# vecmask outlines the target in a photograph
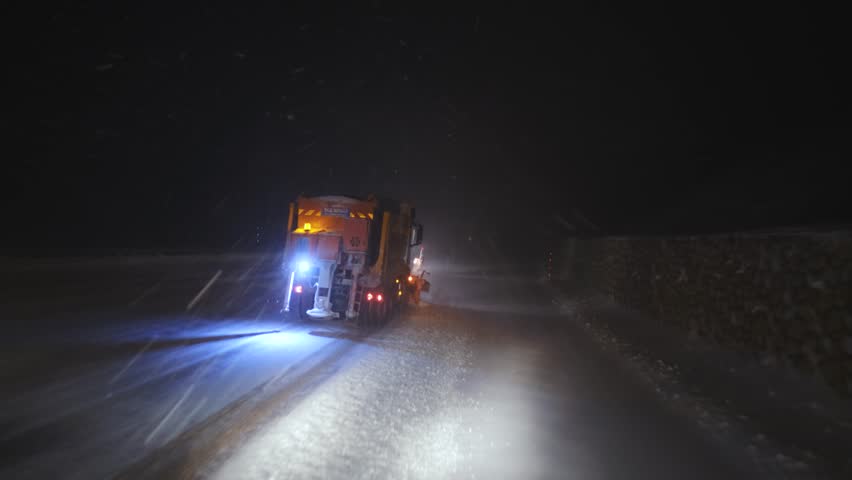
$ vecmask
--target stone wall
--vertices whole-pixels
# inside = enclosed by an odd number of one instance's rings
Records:
[[[777,232],[683,237],[611,237],[567,240],[563,246],[560,276],[563,280],[604,293],[622,305],[642,311],[649,321],[656,321],[682,332],[685,337],[703,337],[726,347],[754,353],[765,363],[775,363],[816,374],[843,394],[852,394],[852,250],[852,234],[848,232]]]

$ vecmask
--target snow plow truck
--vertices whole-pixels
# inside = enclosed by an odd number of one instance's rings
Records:
[[[408,303],[417,285],[417,278],[412,275],[412,266],[416,263],[411,249],[422,243],[423,226],[415,221],[415,210],[410,204],[388,199],[379,199],[372,195],[364,199],[345,196],[299,196],[290,206],[283,261],[283,267],[288,276],[284,310],[297,311],[302,319],[338,319],[355,323],[361,326],[374,326],[387,322],[393,315]]]

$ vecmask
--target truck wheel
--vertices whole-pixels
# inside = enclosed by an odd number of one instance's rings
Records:
[[[370,319],[370,312],[371,308],[369,303],[362,303],[362,308],[360,312],[359,319],[359,323],[362,328],[366,328],[369,327]]]
[[[374,326],[379,327],[383,325],[385,320],[385,303],[378,303],[376,306],[376,312]]]
[[[384,323],[390,323],[395,313],[396,309],[395,302],[391,300],[392,301],[389,301],[385,308],[385,314]]]
[[[386,302],[375,302],[373,312],[371,326],[374,328],[382,326],[384,324],[386,317]]]
[[[393,310],[392,299],[383,305],[382,310],[383,310],[382,315],[382,325],[388,324],[392,316]]]
[[[360,309],[359,314],[358,321],[359,327],[364,328],[368,328],[371,326],[372,308],[371,303],[363,302]]]
[[[301,294],[300,293],[299,298],[298,304],[299,318],[302,320],[306,320],[310,318],[307,313],[307,309],[305,305],[304,299],[305,295]]]

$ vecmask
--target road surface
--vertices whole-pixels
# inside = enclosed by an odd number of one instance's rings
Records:
[[[708,437],[690,418],[678,414],[556,307],[531,270],[508,265],[432,265],[434,289],[425,297],[429,304],[413,308],[380,331],[364,334],[330,322],[301,322],[280,313],[284,279],[274,255],[231,255],[227,256],[151,257],[22,261],[5,260],[0,284],[5,332],[0,360],[2,399],[0,406],[0,478],[29,478],[559,478],[598,479],[643,478],[760,478],[746,454]]]

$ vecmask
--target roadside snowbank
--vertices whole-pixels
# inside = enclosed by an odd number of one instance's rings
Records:
[[[722,443],[740,445],[763,470],[783,478],[824,478],[828,475],[844,478],[852,473],[852,465],[847,446],[852,444],[852,407],[820,382],[760,363],[751,358],[710,345],[696,338],[686,343],[660,325],[646,319],[639,321],[638,314],[621,308],[602,296],[573,297],[557,293],[554,301],[564,313],[580,323],[604,349],[614,352],[670,406],[693,419]]]

